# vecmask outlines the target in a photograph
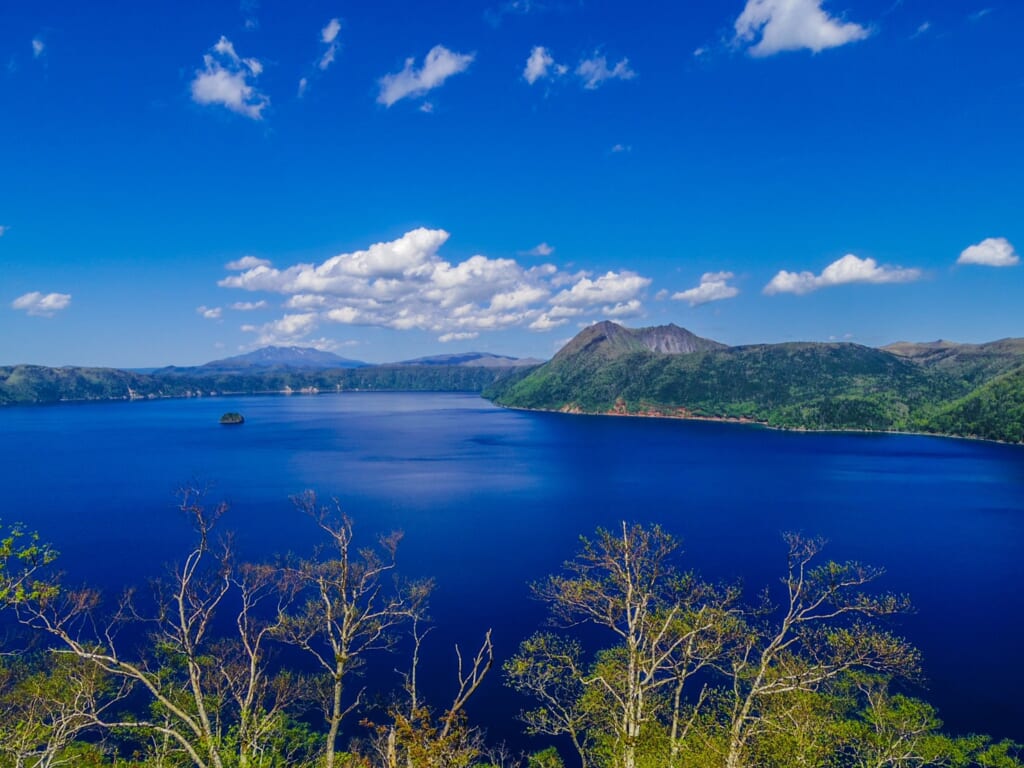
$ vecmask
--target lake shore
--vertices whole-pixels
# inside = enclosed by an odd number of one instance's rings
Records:
[[[516,406],[499,405],[499,407],[516,411],[599,417],[616,417],[721,423],[750,427],[755,427],[773,431],[812,434],[834,434],[901,435],[960,440],[1018,447],[1024,446],[1024,444],[977,436],[913,430],[877,430],[861,428],[816,428],[800,426],[785,426],[773,425],[765,421],[744,417],[711,416],[695,414],[680,406],[674,413],[650,409],[643,411],[630,411],[623,409],[613,408],[606,411],[588,411],[575,406],[557,409],[531,408]]]

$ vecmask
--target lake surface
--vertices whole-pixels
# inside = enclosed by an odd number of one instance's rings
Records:
[[[196,477],[213,483],[212,497],[232,504],[223,525],[235,529],[241,556],[260,560],[289,550],[306,553],[318,539],[310,521],[295,511],[288,497],[307,489],[339,498],[364,540],[398,527],[407,533],[399,551],[402,575],[436,578],[427,662],[433,701],[441,707],[451,694],[454,642],[473,647],[492,626],[498,655],[503,659],[544,621],[544,608],[529,597],[528,583],[553,572],[576,551],[579,536],[624,520],[660,523],[683,540],[685,562],[709,578],[742,578],[751,597],[766,584],[776,587],[786,563],[781,531],[797,530],[830,538],[829,557],[859,559],[887,567],[882,588],[910,594],[918,611],[896,626],[923,651],[930,699],[954,732],[978,731],[1024,740],[1024,656],[1021,652],[1024,606],[1024,448],[918,436],[788,433],[716,423],[543,414],[501,410],[471,394],[348,393],[339,395],[227,398],[0,409],[1,480],[4,522],[22,521],[58,546],[68,582],[98,585],[113,593],[156,576],[189,545],[189,531],[174,509],[174,489]],[[521,730],[513,718],[523,704],[504,688],[495,669],[470,713],[498,737],[514,739]],[[221,427],[216,421],[227,410],[245,414],[244,427]]]

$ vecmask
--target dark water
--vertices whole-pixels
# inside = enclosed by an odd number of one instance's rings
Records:
[[[407,533],[399,554],[403,575],[436,577],[433,616],[439,628],[428,637],[427,675],[438,706],[451,694],[454,642],[472,646],[492,626],[498,655],[505,657],[544,620],[544,608],[529,598],[528,583],[556,570],[575,550],[579,535],[625,520],[661,523],[683,539],[687,563],[711,578],[742,577],[750,593],[778,580],[785,563],[780,531],[797,530],[830,538],[829,556],[886,565],[885,589],[910,593],[918,610],[897,627],[923,650],[931,700],[954,732],[981,731],[1024,740],[1024,654],[1020,653],[1024,611],[1024,448],[925,437],[791,434],[721,424],[535,414],[500,410],[472,395],[364,393],[357,394],[126,403],[0,410],[2,520],[23,521],[57,545],[70,582],[88,582],[114,592],[158,574],[189,544],[188,531],[174,511],[174,488],[194,477],[214,482],[213,497],[232,503],[226,523],[236,530],[240,554],[255,560],[288,550],[306,552],[317,539],[310,523],[293,509],[288,496],[309,488],[338,497],[365,537],[399,527]],[[476,700],[472,715],[500,737],[515,738],[520,703],[503,688],[496,672]],[[246,414],[243,427],[220,427],[216,419],[230,409]]]

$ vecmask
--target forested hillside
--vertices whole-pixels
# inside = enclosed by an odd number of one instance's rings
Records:
[[[1024,421],[1019,407],[1019,377],[997,378],[1005,372],[1024,364],[1024,341],[1006,340],[987,345],[897,345],[886,350],[845,343],[796,343],[726,347],[704,339],[684,351],[664,353],[640,340],[656,336],[659,329],[632,331],[608,322],[585,329],[549,362],[527,374],[501,380],[484,392],[497,403],[512,407],[592,413],[638,414],[745,420],[777,427],[814,429],[921,430],[1020,442]],[[660,332],[679,333],[670,326]]]
[[[40,404],[57,402],[251,394],[291,391],[397,390],[418,391],[480,391],[514,369],[480,366],[393,365],[316,370],[294,369],[255,369],[243,372],[204,371],[200,368],[164,370],[148,374],[101,368],[52,368],[37,366],[0,367],[0,404]]]

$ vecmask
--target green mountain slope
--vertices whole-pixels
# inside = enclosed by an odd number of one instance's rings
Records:
[[[733,419],[758,422],[773,426],[810,429],[933,430],[953,432],[935,421],[948,405],[971,394],[976,380],[985,380],[985,366],[997,368],[1016,355],[1017,364],[1024,362],[1024,349],[991,349],[968,360],[926,364],[912,356],[851,344],[798,343],[728,347],[702,339],[691,349],[666,355],[636,341],[655,328],[632,332],[606,323],[584,330],[548,363],[525,375],[501,380],[483,393],[499,404],[512,407],[594,413],[638,414]],[[978,425],[978,432],[965,432],[966,421],[955,433],[997,437],[993,424]]]
[[[900,342],[886,346],[883,350],[911,360],[927,368],[944,373],[971,387],[975,387],[995,377],[1012,370],[1024,362],[1024,339],[1003,339],[983,344],[961,344],[942,340],[928,343],[914,343]]]
[[[394,365],[320,370],[278,369],[231,372],[203,371],[199,369],[164,369],[151,374],[135,373],[112,369],[86,368],[52,368],[37,366],[0,367],[0,405],[53,403],[67,401],[118,400],[140,398],[184,397],[201,395],[252,394],[288,391],[398,390],[409,391],[480,391],[502,377],[510,369],[469,366],[430,366]]]
[[[929,419],[927,426],[932,430],[943,433],[994,439],[1010,442],[1024,442],[1024,364],[1016,369],[987,382],[967,396],[947,405]]]
[[[158,391],[155,380],[149,375],[104,368],[88,368],[72,367],[56,368],[28,365],[19,365],[11,367],[0,367],[0,404],[43,403],[69,401],[128,399],[134,395],[145,396]],[[180,394],[184,395],[187,387],[180,387]]]

